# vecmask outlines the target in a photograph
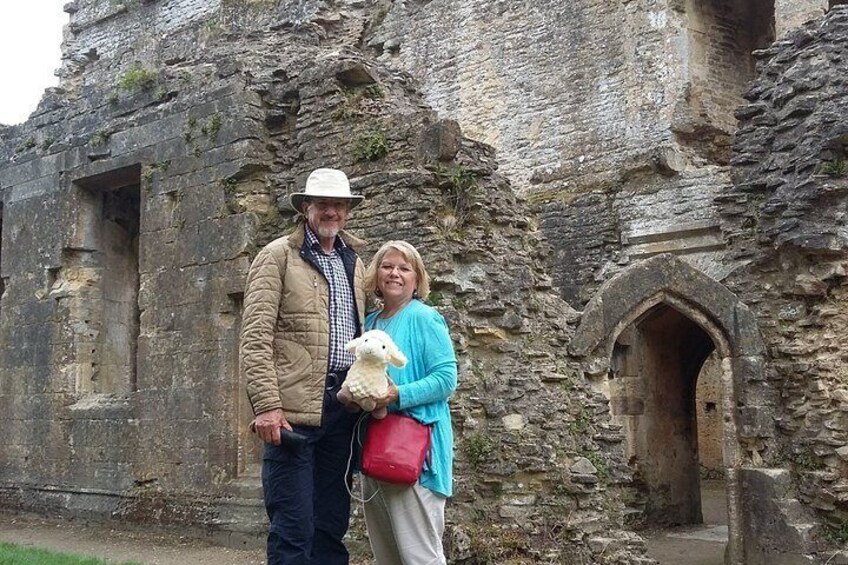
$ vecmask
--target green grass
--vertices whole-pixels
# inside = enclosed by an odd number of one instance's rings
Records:
[[[0,565],[108,565],[110,562],[99,559],[60,553],[34,548],[27,548],[12,544],[0,543]],[[125,562],[120,565],[141,565],[136,562]]]

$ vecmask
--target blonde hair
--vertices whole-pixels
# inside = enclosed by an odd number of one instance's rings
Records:
[[[366,270],[364,281],[366,291],[376,295],[377,285],[377,271],[385,256],[390,251],[395,251],[401,254],[407,262],[411,264],[416,274],[417,280],[417,298],[422,300],[426,299],[430,292],[430,277],[426,270],[422,259],[418,251],[409,242],[399,240],[385,242],[379,249],[374,256]]]

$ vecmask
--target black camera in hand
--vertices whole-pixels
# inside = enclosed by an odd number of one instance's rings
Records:
[[[300,447],[306,444],[307,438],[305,435],[284,428],[280,428],[281,444],[287,446],[294,448]]]

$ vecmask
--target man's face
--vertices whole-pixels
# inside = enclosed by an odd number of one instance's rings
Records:
[[[344,227],[350,211],[350,205],[349,201],[344,199],[322,198],[312,198],[305,205],[305,212],[308,224],[314,233],[320,238],[325,239],[334,238]]]

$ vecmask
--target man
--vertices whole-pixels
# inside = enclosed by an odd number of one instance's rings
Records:
[[[265,504],[270,521],[267,549],[269,565],[347,565],[349,558],[342,539],[348,528],[350,503],[350,473],[346,468],[356,416],[342,406],[335,397],[354,358],[345,350],[346,343],[361,333],[365,306],[364,267],[355,250],[363,242],[342,231],[351,209],[364,199],[351,193],[347,175],[336,169],[317,169],[308,176],[304,192],[292,194],[289,202],[306,217],[291,234],[271,242],[260,251],[250,267],[246,286],[241,344],[241,364],[246,377],[247,392],[256,417],[252,426],[265,444],[262,473]]]

